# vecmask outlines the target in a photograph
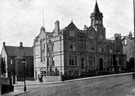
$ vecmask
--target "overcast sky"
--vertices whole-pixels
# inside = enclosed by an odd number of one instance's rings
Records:
[[[89,26],[91,21],[90,20],[90,14],[93,12],[96,0],[0,0],[0,50],[2,46],[2,42],[5,41],[7,45],[11,45],[18,46],[20,41],[24,42],[24,46],[32,46],[33,44],[33,39],[39,34],[40,30],[40,29],[43,25],[43,8],[44,10],[44,23],[46,31],[51,32],[54,28],[54,24],[56,20],[60,20],[60,27],[61,29],[65,27],[73,20],[76,25],[79,29],[83,29],[84,25],[85,25]],[[112,37],[116,33],[120,33],[123,35],[127,35],[131,30],[133,33],[133,0],[97,0],[98,2],[99,8],[102,13],[103,13],[104,19],[103,17],[104,27],[106,27],[106,33],[107,37]]]

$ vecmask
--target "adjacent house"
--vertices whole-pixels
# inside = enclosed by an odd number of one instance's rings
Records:
[[[14,76],[17,77],[18,80],[21,80],[23,78],[24,74],[24,65],[22,63],[22,58],[26,58],[25,59],[27,63],[25,67],[26,71],[25,69],[26,73],[26,78],[33,78],[34,75],[33,66],[34,68],[33,63],[33,48],[31,47],[24,47],[22,42],[20,42],[20,46],[9,46],[4,43],[6,42],[3,42],[3,45],[1,53],[1,57],[3,64],[3,74],[2,72],[3,77],[10,77]]]
[[[129,35],[123,37],[123,52],[127,57],[126,62],[127,60],[127,68],[129,71],[133,71],[134,69],[134,64],[135,52],[135,48],[134,37],[133,37],[131,32],[129,32]]]

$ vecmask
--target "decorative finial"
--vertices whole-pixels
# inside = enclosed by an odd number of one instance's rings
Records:
[[[73,23],[73,20],[71,20],[71,23]]]

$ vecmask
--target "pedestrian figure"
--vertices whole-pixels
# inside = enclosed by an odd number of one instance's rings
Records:
[[[42,77],[42,75],[40,73],[38,76],[39,82],[43,82]]]

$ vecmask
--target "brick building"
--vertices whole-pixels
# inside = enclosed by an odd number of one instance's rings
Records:
[[[26,67],[26,78],[32,78],[34,77],[34,73],[33,66],[34,68],[33,64],[34,66],[33,61],[33,51],[32,47],[24,47],[22,42],[20,42],[20,46],[8,46],[4,43],[6,42],[3,42],[3,48],[2,46],[1,56],[3,63],[3,69],[4,67],[3,71],[4,70],[2,74],[3,77],[10,77],[15,76],[19,77],[17,79],[19,80],[23,78],[24,74],[24,68],[22,62],[22,60],[17,57],[23,57],[25,58],[27,62]]]
[[[117,35],[115,36],[115,40],[110,40],[106,39],[106,31],[104,26],[103,25],[103,15],[100,11],[97,2],[96,2],[94,10],[90,17],[91,21],[91,25],[89,27],[85,26],[84,30],[79,30],[81,29],[77,28],[73,21],[66,27],[64,29],[60,29],[60,22],[57,20],[55,23],[55,29],[51,32],[47,32],[43,26],[40,30],[40,34],[34,39],[33,54],[34,52],[34,74],[36,80],[38,76],[41,73],[46,76],[47,75],[55,75],[74,76],[79,75],[85,73],[89,73],[93,71],[113,71],[114,69],[114,62],[113,57],[115,57],[119,71],[122,71],[125,66],[125,61],[126,57],[123,53],[122,42],[121,36]]]

